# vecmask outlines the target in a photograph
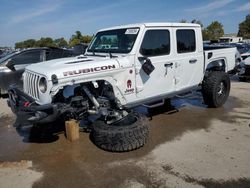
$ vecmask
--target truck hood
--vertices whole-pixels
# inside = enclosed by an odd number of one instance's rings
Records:
[[[30,66],[26,67],[26,71],[37,73],[44,76],[49,80],[51,80],[51,75],[56,75],[58,79],[66,78],[71,77],[87,74],[99,73],[104,72],[115,70],[120,68],[119,58],[102,57],[96,56],[81,56],[83,55],[75,57],[57,59],[43,62],[30,65]]]

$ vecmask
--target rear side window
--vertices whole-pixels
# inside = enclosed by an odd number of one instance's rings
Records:
[[[40,56],[41,52],[40,50],[35,50],[33,51],[23,52],[19,54],[12,58],[13,63],[17,65],[20,64],[30,64],[40,62],[41,60]]]
[[[46,51],[46,60],[50,60],[60,58],[64,57],[63,56],[63,50],[56,49],[52,49],[48,51]]]
[[[168,30],[148,30],[146,32],[141,46],[140,53],[145,56],[153,56],[166,55],[170,53],[170,35]]]
[[[176,31],[177,43],[177,52],[179,53],[183,53],[194,52],[196,49],[196,47],[195,34],[194,30],[186,29],[181,29]]]
[[[68,50],[63,50],[62,57],[72,57],[73,56],[73,52]],[[83,54],[85,53],[80,53]],[[83,51],[83,50],[82,49],[82,51]]]

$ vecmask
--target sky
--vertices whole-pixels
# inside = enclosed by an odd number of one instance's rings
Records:
[[[47,37],[58,38],[63,37],[68,40],[75,31],[79,30],[85,35],[93,35],[100,29],[108,27],[132,23],[153,22],[178,22],[183,19],[190,21],[194,19],[199,20],[206,26],[216,20],[223,24],[225,33],[237,33],[239,23],[245,20],[246,15],[250,13],[250,0],[204,0],[200,1],[194,0],[187,0],[183,1],[179,0],[21,0],[0,0],[0,46],[10,46],[14,47],[15,42],[22,41],[28,39],[39,39],[42,37]]]

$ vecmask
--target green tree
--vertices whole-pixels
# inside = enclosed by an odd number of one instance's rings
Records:
[[[69,41],[69,46],[72,47],[73,47],[81,43],[81,41],[79,39],[75,38],[71,38]]]
[[[67,47],[68,45],[67,41],[62,37],[62,38],[55,39],[53,42],[55,46],[60,47]]]
[[[23,42],[16,42],[15,45],[15,49],[20,49],[24,48],[23,45],[24,47]]]
[[[76,31],[75,34],[72,35],[69,41],[69,45],[72,47],[73,47],[78,44],[80,44],[82,39],[82,35],[80,31]]]
[[[204,41],[210,40],[210,37],[207,29],[205,27],[202,31],[203,42]]]
[[[243,22],[240,23],[239,26],[238,36],[248,39],[250,39],[250,14],[248,14]]]
[[[35,47],[36,42],[37,41],[33,39],[30,39],[23,41],[24,48],[30,48]]]
[[[36,40],[32,39],[30,39],[20,42],[15,43],[15,48],[22,48],[20,49],[27,48],[31,48],[36,46]]]
[[[92,41],[93,36],[85,35],[81,37],[83,38],[82,39],[81,42],[86,43],[90,43],[91,39]]]
[[[223,26],[220,22],[216,21],[214,21],[206,28],[205,32],[209,40],[217,40],[224,35],[224,31]]]
[[[53,39],[49,37],[44,38],[42,37],[41,39],[36,42],[36,46],[41,47],[54,47],[55,46],[53,42]]]
[[[79,31],[76,31],[75,34],[72,35],[69,41],[69,46],[74,47],[74,46],[79,44],[82,43],[89,43],[92,39],[93,36],[85,35],[81,35],[83,34]]]
[[[81,32],[79,31],[74,32],[77,34],[71,36],[74,38],[78,38],[77,39],[81,40],[82,36]]]

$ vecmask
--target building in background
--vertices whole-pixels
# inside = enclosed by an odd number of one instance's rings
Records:
[[[220,37],[219,42],[222,43],[238,43],[243,41],[243,38],[241,37],[237,37],[237,34],[226,34],[222,37]]]

